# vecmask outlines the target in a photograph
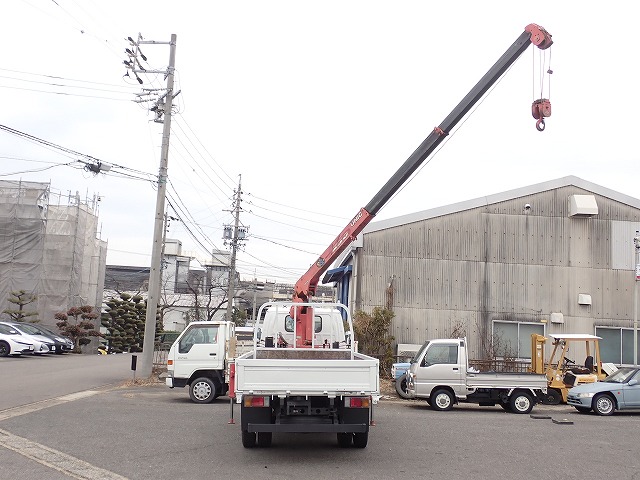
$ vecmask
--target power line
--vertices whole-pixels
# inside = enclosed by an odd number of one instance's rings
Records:
[[[1,177],[16,175],[30,173],[36,173],[62,166],[69,166],[73,163],[76,163],[74,162],[67,162],[69,163],[51,165],[46,167],[44,167],[37,169],[27,170],[9,173],[4,173],[0,174],[0,178]]]
[[[231,176],[224,170],[216,160],[214,156],[211,154],[209,152],[192,129],[186,120],[184,120],[184,122],[187,127],[191,132],[198,142],[209,156],[210,159],[216,164],[232,183],[233,185],[233,180]],[[232,187],[225,183],[227,187],[232,189],[234,187]],[[183,118],[185,117],[180,117]]]
[[[79,97],[101,99],[119,101],[125,101],[129,102],[130,100],[125,99],[121,99],[110,97],[106,97],[90,95],[75,94],[64,92],[57,92],[46,90],[31,89],[27,88],[19,87],[15,87],[3,85],[0,85],[0,88],[5,88],[17,90],[36,92],[41,93],[54,94],[58,95]]]
[[[299,251],[305,253],[318,256],[317,254],[304,250],[294,247],[277,242],[254,234],[250,235],[251,238],[255,238],[280,246],[293,250]]]
[[[249,211],[245,213],[247,213],[256,217],[261,218],[268,221],[281,224],[290,227],[311,232],[316,233],[323,235],[331,236],[332,234],[330,233],[322,232],[315,230],[299,226],[300,225],[294,225],[279,221],[270,219],[256,214],[256,213]]]
[[[42,81],[25,79],[2,75],[0,75],[0,78],[8,79],[22,82],[42,84],[47,85],[64,88],[70,88],[99,91],[101,92],[120,93],[130,95],[132,92],[117,91],[119,90],[104,89],[86,86],[78,85],[69,85]]]
[[[256,207],[276,214],[285,215],[289,218],[294,218],[306,221],[312,222],[316,224],[324,225],[337,228],[341,228],[341,226],[322,222],[315,220],[311,220],[307,217],[300,217],[293,215],[280,212],[266,208],[251,202],[247,202]]]
[[[62,80],[74,82],[93,84],[98,85],[118,87],[125,88],[132,88],[139,89],[138,85],[125,86],[121,85],[108,83],[91,81],[87,80],[73,79],[66,77],[64,77],[46,74],[36,73],[10,69],[0,68],[0,71],[3,71],[22,74],[27,75],[37,76],[49,78],[56,80]]]
[[[252,196],[257,199],[263,201],[277,205],[295,210],[304,211],[302,212],[310,213],[314,215],[320,215],[334,218],[342,220],[348,220],[348,218],[334,215],[307,210],[276,202],[259,197],[253,194],[249,193],[248,196]]]

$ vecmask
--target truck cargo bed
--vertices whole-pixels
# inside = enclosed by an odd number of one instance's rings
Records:
[[[471,388],[537,388],[546,389],[547,385],[547,380],[545,375],[530,373],[488,372],[483,372],[479,373],[467,373],[467,386]]]
[[[243,394],[292,395],[317,395],[336,396],[348,394],[375,394],[379,393],[378,360],[359,353],[353,353],[353,360],[351,351],[330,350],[288,349],[257,349],[236,359],[236,391],[240,398]]]

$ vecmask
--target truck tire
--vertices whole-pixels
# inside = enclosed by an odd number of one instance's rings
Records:
[[[509,403],[510,409],[513,413],[522,414],[526,414],[530,413],[534,405],[532,396],[528,392],[516,391],[510,396]]]
[[[257,435],[257,445],[260,447],[267,448],[271,446],[272,442],[272,432],[258,432]]]
[[[216,385],[209,377],[199,377],[190,384],[189,389],[190,398],[194,403],[203,404],[211,403],[216,397]]]
[[[437,411],[447,411],[452,409],[455,400],[452,393],[448,390],[444,389],[439,389],[431,393],[430,399],[430,403],[432,408]]]
[[[341,433],[337,433],[337,441],[340,448],[347,448],[351,446],[353,442],[353,435],[352,433],[348,433],[340,432]]]
[[[355,448],[364,448],[367,446],[368,440],[368,432],[357,432],[359,433],[354,433],[353,438],[353,444]]]
[[[255,447],[256,443],[256,435],[254,432],[242,431],[242,441],[243,447],[247,448],[251,448]]]
[[[409,399],[411,398],[408,393],[407,390],[407,383],[406,374],[404,374],[397,378],[395,384],[396,391],[399,397],[405,399]]]

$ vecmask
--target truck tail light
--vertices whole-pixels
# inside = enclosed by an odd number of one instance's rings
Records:
[[[170,359],[168,360],[167,361],[167,365],[169,366],[173,365],[173,361],[174,360]]]
[[[345,397],[345,407],[350,408],[370,408],[370,397],[366,397]]]
[[[243,397],[243,403],[245,407],[269,407],[269,396],[256,396],[248,395]]]

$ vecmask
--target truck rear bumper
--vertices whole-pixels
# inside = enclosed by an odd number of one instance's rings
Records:
[[[278,432],[301,433],[357,433],[370,431],[368,423],[360,424],[322,424],[304,423],[282,424],[267,424],[247,423],[247,431],[252,432]]]

